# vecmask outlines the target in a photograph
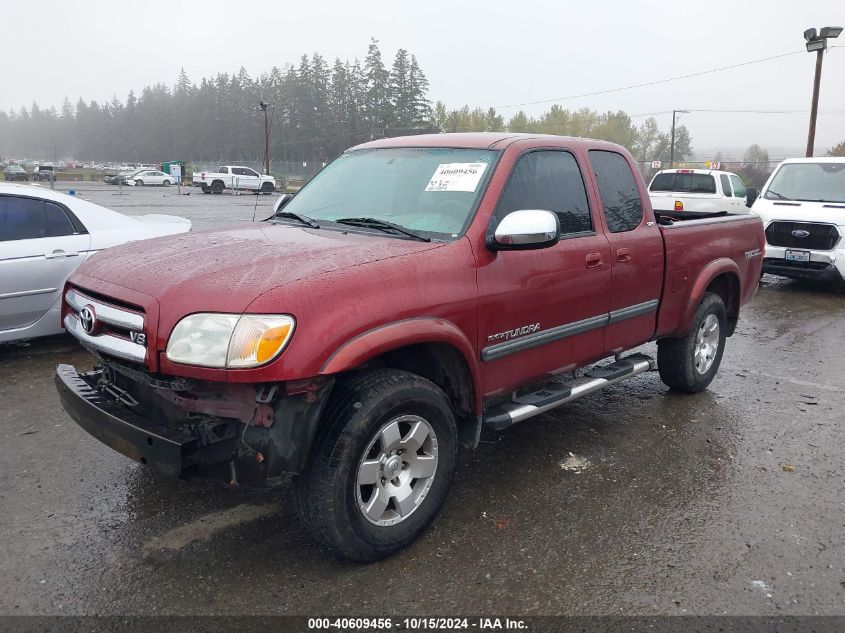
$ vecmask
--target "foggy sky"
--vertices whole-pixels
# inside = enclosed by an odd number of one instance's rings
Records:
[[[60,106],[63,98],[105,101],[158,82],[173,85],[182,66],[194,82],[218,72],[236,72],[242,65],[254,77],[276,65],[297,64],[301,54],[318,52],[329,60],[364,58],[370,36],[377,38],[387,66],[398,48],[406,48],[417,57],[430,82],[430,97],[451,106],[497,107],[506,120],[519,109],[500,106],[568,96],[682,75],[804,49],[803,29],[830,25],[845,26],[845,3],[841,0],[795,0],[686,2],[635,0],[469,2],[432,0],[416,1],[225,2],[216,0],[138,3],[42,0],[36,4],[4,1],[0,29],[4,57],[0,109]],[[772,61],[660,85],[559,102],[563,107],[627,111],[630,115],[685,109],[804,110],[799,114],[732,114],[696,112],[682,115],[681,122],[689,127],[695,150],[744,148],[754,142],[769,148],[772,159],[805,147],[815,55],[804,52]],[[815,153],[845,139],[845,33],[825,56]],[[523,107],[528,114],[537,115],[552,105],[548,103]],[[668,129],[671,113],[655,116]]]

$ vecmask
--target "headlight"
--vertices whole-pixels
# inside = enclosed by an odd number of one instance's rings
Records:
[[[278,356],[290,339],[295,325],[293,317],[286,315],[236,315],[209,313],[201,313],[185,317],[175,327],[168,341],[166,356],[171,362],[217,368],[248,368],[265,364]]]

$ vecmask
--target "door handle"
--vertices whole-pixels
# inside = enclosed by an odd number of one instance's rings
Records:
[[[45,259],[51,259],[64,258],[69,257],[78,256],[79,252],[67,252],[61,249],[57,249],[45,255]]]
[[[590,253],[586,255],[585,264],[586,262],[586,268],[594,268],[602,266],[602,257],[600,253]]]
[[[616,251],[617,262],[627,262],[631,260],[630,250],[626,248],[621,248]]]

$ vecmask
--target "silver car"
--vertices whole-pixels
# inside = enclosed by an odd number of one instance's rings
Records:
[[[191,221],[177,216],[154,214],[139,216],[127,216],[67,194],[34,186],[0,183],[0,343],[60,333],[63,331],[60,316],[62,290],[68,277],[88,257],[99,250],[132,241],[187,232],[191,229]]]

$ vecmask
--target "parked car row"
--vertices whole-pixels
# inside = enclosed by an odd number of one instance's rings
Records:
[[[143,168],[121,172],[117,174],[106,176],[103,181],[109,184],[115,184],[133,186],[169,186],[175,181],[171,175],[155,169]]]

